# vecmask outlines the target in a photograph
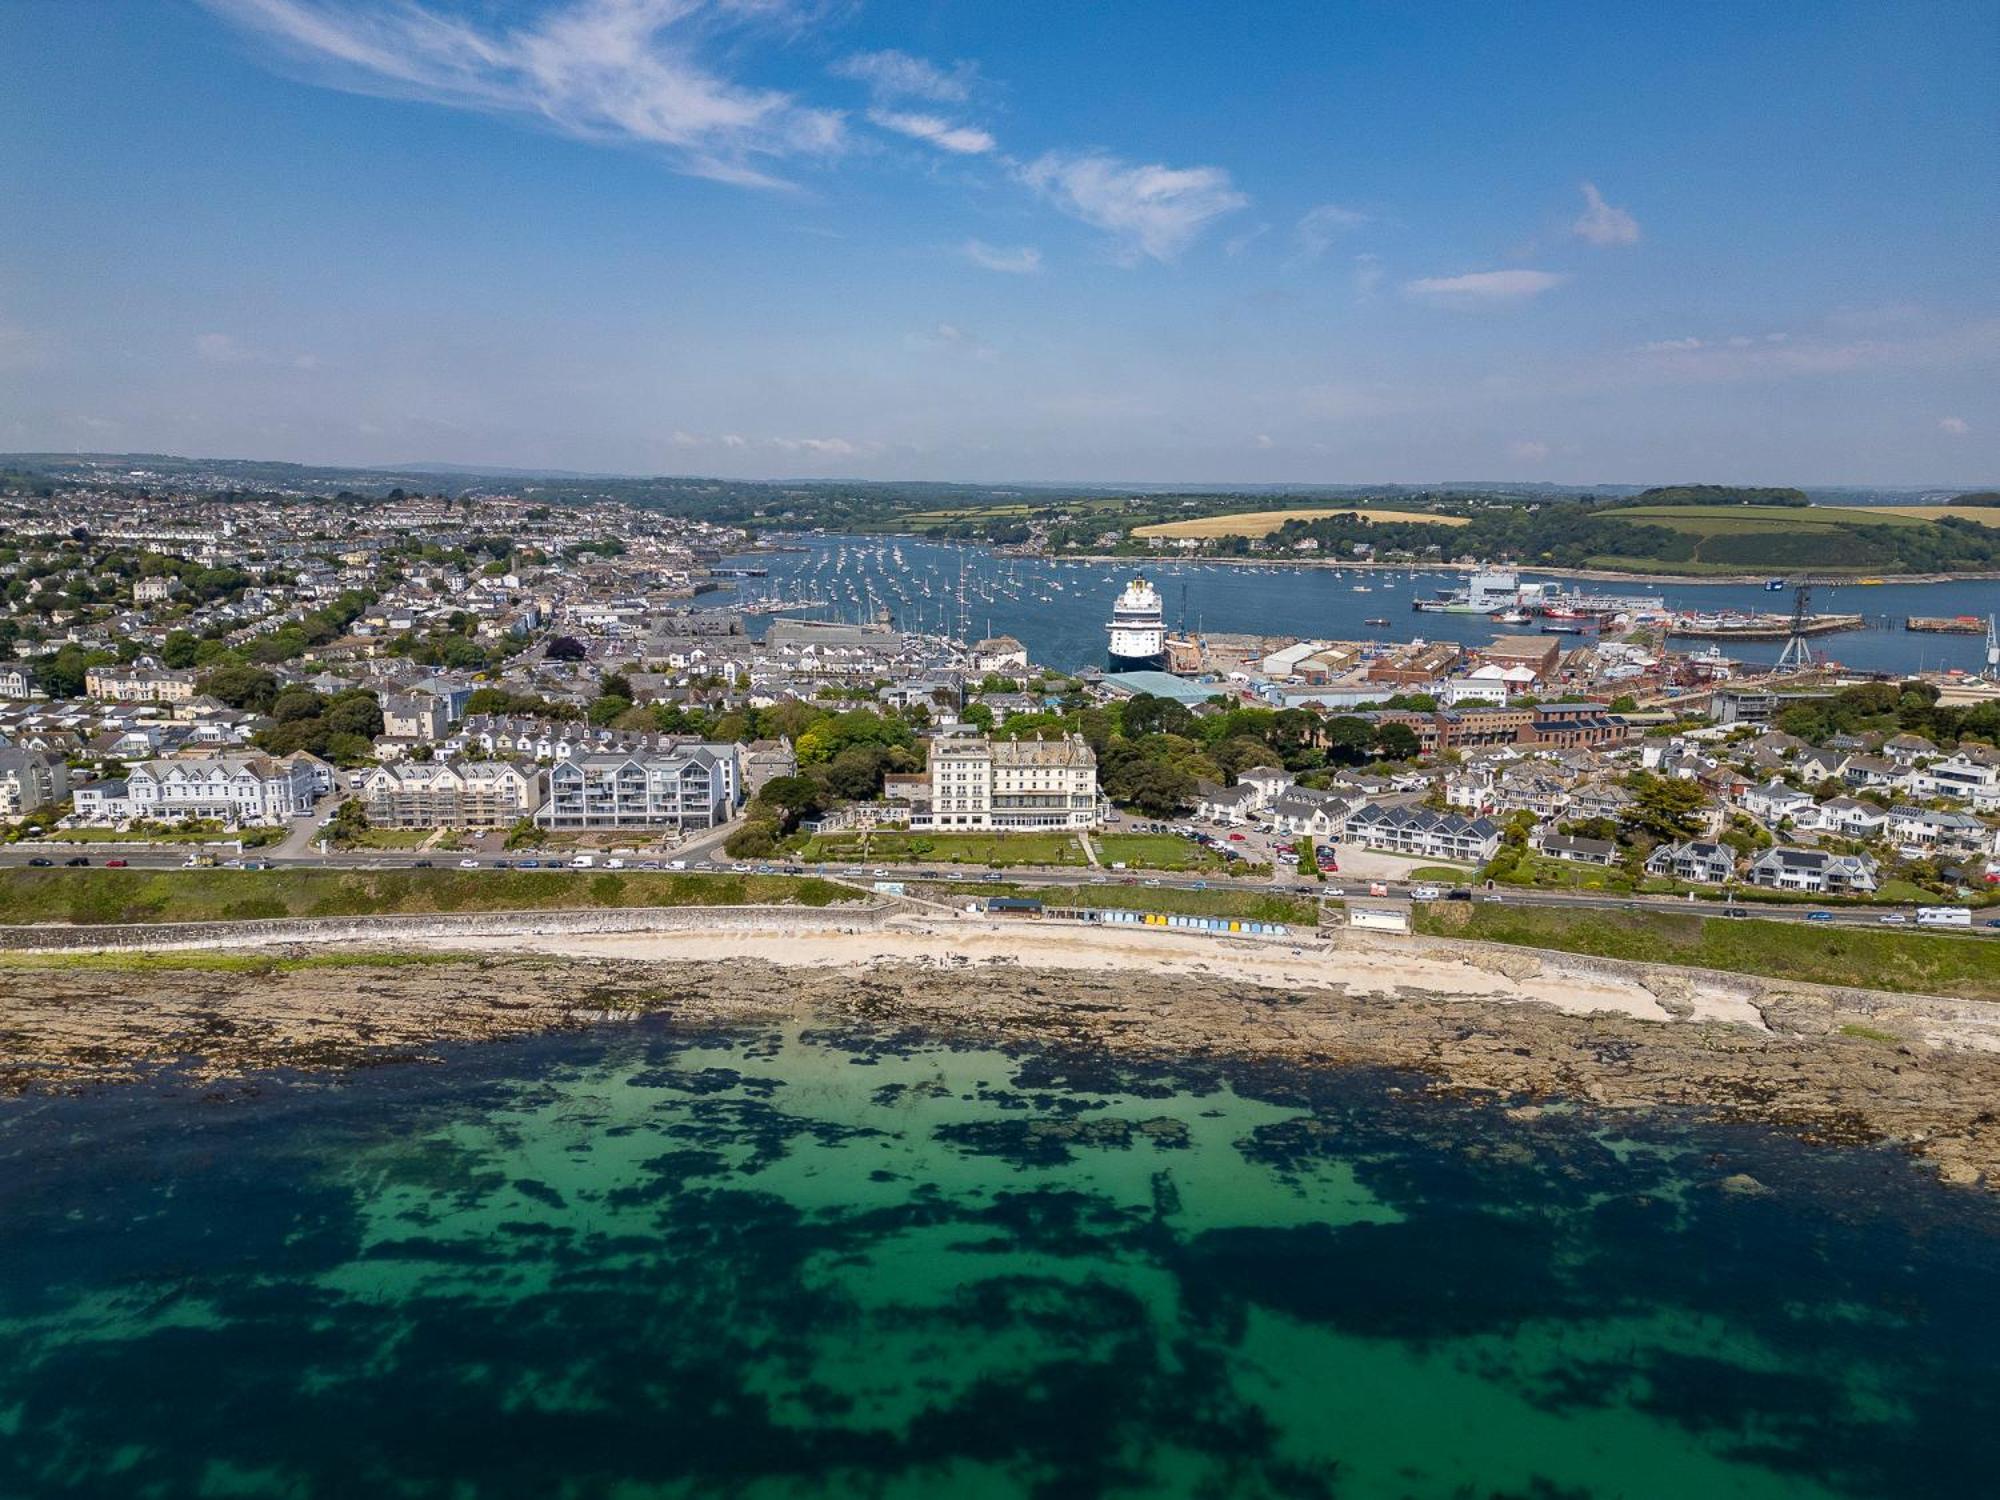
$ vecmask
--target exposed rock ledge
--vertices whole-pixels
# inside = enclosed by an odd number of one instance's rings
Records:
[[[730,939],[739,957],[468,955],[415,966],[308,967],[253,974],[167,968],[142,974],[65,968],[0,970],[0,1090],[77,1090],[137,1078],[159,1063],[183,1062],[196,1079],[224,1080],[269,1067],[336,1068],[431,1058],[440,1044],[584,1025],[651,1011],[702,1024],[755,1023],[804,1014],[916,1025],[937,1035],[1184,1055],[1415,1069],[1440,1089],[1495,1092],[1531,1109],[1536,1098],[1568,1098],[1610,1109],[1685,1106],[1712,1116],[1781,1124],[1817,1141],[1901,1143],[1953,1182],[2000,1184],[2000,1134],[1990,1101],[2000,1098],[2000,1054],[1954,1036],[1953,1003],[1658,970],[1622,979],[1635,996],[1631,1009],[1519,1003],[1506,989],[1577,983],[1566,956],[1456,950],[1451,960],[1466,983],[1442,982],[1443,958],[1418,966],[1406,949],[1393,979],[1348,954],[1320,955],[1316,983],[1245,982],[1224,948],[1200,948],[1199,983],[1171,966],[1021,965],[956,932],[949,952],[898,954],[882,933],[850,937],[869,951],[849,965],[745,958],[742,934]],[[1724,981],[1749,1001],[1751,1021],[1659,1019],[1712,1007],[1703,981]]]

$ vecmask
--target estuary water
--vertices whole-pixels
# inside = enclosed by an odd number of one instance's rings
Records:
[[[1987,1197],[1940,1188],[1892,1153],[1807,1147],[1767,1131],[1439,1100],[1396,1076],[1111,1063],[1041,1051],[959,1048],[888,1030],[687,1031],[660,1020],[448,1052],[443,1063],[210,1091],[160,1086],[0,1105],[0,1495],[650,1499],[654,1497],[1509,1497],[1891,1497],[1992,1493],[1991,1437],[2000,1427],[2000,1215]]]
[[[857,622],[887,609],[902,629],[976,638],[1005,633],[1023,641],[1035,663],[1069,671],[1103,665],[1111,602],[1133,571],[1144,571],[1161,589],[1169,624],[1220,632],[1406,641],[1416,636],[1481,644],[1507,629],[1480,615],[1415,613],[1411,601],[1463,583],[1463,574],[1445,571],[1201,564],[1163,558],[1111,564],[1014,557],[976,546],[879,535],[781,538],[797,550],[737,557],[730,564],[769,570],[701,601],[708,608],[767,600],[812,601],[797,617]],[[1816,638],[1816,648],[1838,663],[1866,671],[1980,670],[1985,636],[1907,633],[1905,617],[2000,614],[2000,579],[1923,584],[1844,585],[1815,589],[1814,610],[1863,615],[1864,630]],[[1790,611],[1793,595],[1753,585],[1662,584],[1597,581],[1580,586],[1620,596],[1658,597],[1683,610]],[[1724,642],[1726,653],[1747,663],[1775,661],[1783,642]],[[1528,571],[1525,581],[1568,582]],[[752,632],[761,635],[767,616],[752,617]]]

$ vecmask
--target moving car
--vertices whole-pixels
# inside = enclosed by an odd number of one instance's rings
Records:
[[[113,858],[105,861],[105,868],[127,868],[129,862],[125,859],[121,858]]]
[[[1906,925],[1910,919],[1900,913],[1892,912],[1883,914],[1878,919],[1879,923],[1887,925]]]
[[[1724,917],[1735,918],[1747,918],[1750,914],[1747,908],[1739,907],[1726,907],[1723,912]]]
[[[1823,923],[1833,922],[1834,918],[1832,912],[1822,911],[1808,912],[1806,919],[1810,922]]]
[[[37,856],[29,859],[28,864],[33,867],[52,867],[53,861],[47,857]]]
[[[459,861],[459,867],[466,869],[475,869],[479,867],[479,860],[472,858],[466,858]]]
[[[66,867],[80,867],[89,866],[91,862],[89,858],[84,856],[77,856],[69,858],[65,862]]]

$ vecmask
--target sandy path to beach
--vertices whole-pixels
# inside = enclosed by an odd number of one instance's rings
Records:
[[[939,921],[901,921],[883,928],[846,932],[822,927],[774,930],[578,934],[562,933],[417,939],[422,946],[650,961],[726,962],[751,958],[779,965],[861,973],[884,963],[915,963],[962,969],[974,985],[979,967],[995,963],[1056,970],[1145,972],[1287,989],[1339,989],[1352,996],[1422,997],[1547,1005],[1573,1015],[1608,1011],[1650,1020],[1676,1019],[1654,993],[1632,979],[1561,971],[1526,953],[1499,963],[1480,951],[1460,960],[1383,939],[1285,945],[1162,930],[1122,931],[1102,928]],[[1680,1019],[1734,1022],[1764,1029],[1762,1017],[1738,988],[1697,983],[1680,996]]]

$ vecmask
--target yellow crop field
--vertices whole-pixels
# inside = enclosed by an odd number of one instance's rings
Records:
[[[1411,523],[1461,526],[1469,523],[1465,517],[1350,506],[1247,512],[1162,523],[1135,528],[1133,534],[1139,537],[1190,538],[1207,539],[1231,535],[1260,538],[1278,530],[1287,520],[1309,521],[1353,513],[1366,523]]]
[[[1990,527],[2000,527],[2000,507],[1932,505],[1869,507],[1869,509],[1886,511],[1909,518],[1934,521],[1949,517],[1957,517]]]

